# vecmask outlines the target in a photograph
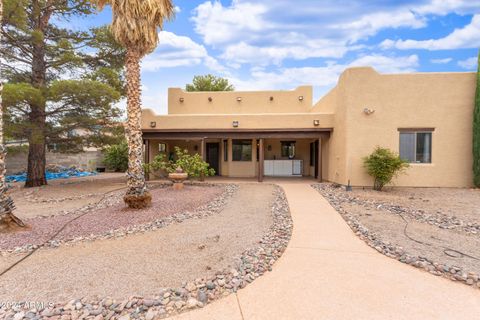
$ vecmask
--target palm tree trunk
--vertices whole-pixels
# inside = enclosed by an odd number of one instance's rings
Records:
[[[125,203],[131,208],[143,208],[147,206],[151,203],[151,196],[147,189],[145,179],[143,164],[143,142],[141,128],[140,69],[140,64],[141,54],[134,48],[128,48],[126,56],[127,88],[127,112],[128,118],[127,122],[126,135],[128,146],[128,153],[127,192],[124,198]]]
[[[1,102],[3,87],[3,83],[0,82],[0,231],[3,231],[9,229],[14,226],[18,226],[23,227],[25,226],[22,221],[12,214],[15,208],[13,200],[6,194],[7,190],[6,185],[5,175],[6,169],[5,162],[6,154],[6,150],[4,146],[3,131],[3,107]],[[0,23],[3,18],[3,0],[0,0]]]

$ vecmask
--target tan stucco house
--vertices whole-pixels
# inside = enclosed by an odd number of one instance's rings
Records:
[[[412,166],[394,182],[398,186],[455,187],[470,187],[472,183],[472,123],[476,77],[474,73],[443,73],[379,74],[373,68],[347,68],[340,77],[337,86],[316,103],[312,104],[312,87],[305,86],[289,91],[233,92],[187,92],[177,88],[168,89],[168,115],[156,115],[152,110],[144,109],[142,116],[142,128],[146,151],[144,161],[148,162],[159,152],[171,153],[176,145],[201,154],[220,176],[237,177],[257,177],[261,182],[264,176],[312,177],[321,180],[356,186],[372,186],[372,180],[365,172],[362,163],[362,158],[372,152],[376,146],[388,147],[410,161]]]

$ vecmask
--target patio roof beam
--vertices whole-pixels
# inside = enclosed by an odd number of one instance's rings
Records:
[[[143,131],[143,138],[148,139],[181,140],[188,139],[190,140],[210,138],[219,139],[233,138],[242,139],[240,138],[249,139],[283,139],[287,138],[298,139],[318,139],[319,136],[327,139],[330,135],[330,131],[302,131],[301,129],[294,131],[242,131],[238,130],[230,131],[200,131],[196,132],[188,131]]]

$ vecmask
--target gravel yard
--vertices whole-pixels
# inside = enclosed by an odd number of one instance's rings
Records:
[[[385,191],[379,192],[369,189],[354,188],[351,195],[360,199],[379,202],[390,203],[412,210],[420,210],[430,215],[441,214],[456,218],[473,223],[480,224],[480,189],[441,188],[391,188],[386,187]]]
[[[26,189],[22,188],[23,183],[13,183],[13,187],[10,192],[17,208],[15,214],[21,218],[26,219],[41,216],[51,216],[65,213],[99,201],[105,193],[125,186],[126,182],[126,178],[124,173],[102,173],[95,176],[55,180],[49,181],[47,186],[38,187]]]
[[[286,247],[292,228],[286,200],[277,186],[265,184],[241,184],[220,210],[214,214],[186,220],[180,223],[173,223],[160,229],[119,238],[79,243],[73,246],[64,246],[39,250],[0,279],[0,301],[35,301],[64,303],[76,298],[74,304],[78,302],[92,314],[92,308],[102,308],[104,316],[113,313],[137,312],[134,306],[142,305],[143,310],[163,314],[203,305],[209,301],[242,287],[268,270]],[[4,269],[23,255],[9,255],[0,258],[0,270]],[[44,316],[56,314],[71,314],[68,305],[58,309],[38,311]],[[132,298],[137,295],[155,297],[155,311],[147,309],[152,303]],[[205,187],[214,191],[217,187]]]
[[[440,275],[475,286],[480,286],[478,279],[480,272],[480,223],[480,192],[476,190],[463,189],[411,188],[396,188],[381,192],[370,190],[355,189],[351,192],[347,192],[343,188],[336,188],[330,184],[318,184],[313,186],[339,211],[356,233],[370,245],[382,253],[430,272],[436,275]]]
[[[99,207],[77,210],[68,214],[32,218],[23,220],[28,226],[27,230],[2,235],[0,239],[0,252],[30,245],[40,245],[60,231],[53,240],[59,241],[72,240],[76,238],[104,234],[110,231],[148,223],[175,213],[192,210],[205,204],[220,196],[224,189],[219,186],[186,186],[183,190],[177,191],[165,186],[156,186],[151,190],[152,198],[152,206],[138,211],[126,207],[122,200],[124,189],[108,194],[105,200],[104,208]],[[62,230],[63,226],[73,219],[77,219],[70,223]],[[61,202],[56,206],[62,206]]]

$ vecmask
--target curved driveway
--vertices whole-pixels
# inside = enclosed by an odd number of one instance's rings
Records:
[[[282,257],[275,265],[272,272],[258,279],[235,295],[231,295],[204,308],[177,316],[175,319],[247,319],[358,319],[419,319],[423,320],[432,319],[480,319],[480,291],[452,281],[432,275],[384,256],[367,246],[364,242],[357,238],[341,217],[318,192],[311,188],[308,183],[297,183],[283,182],[279,183],[285,190],[290,206],[294,223],[293,235],[289,246]]]

